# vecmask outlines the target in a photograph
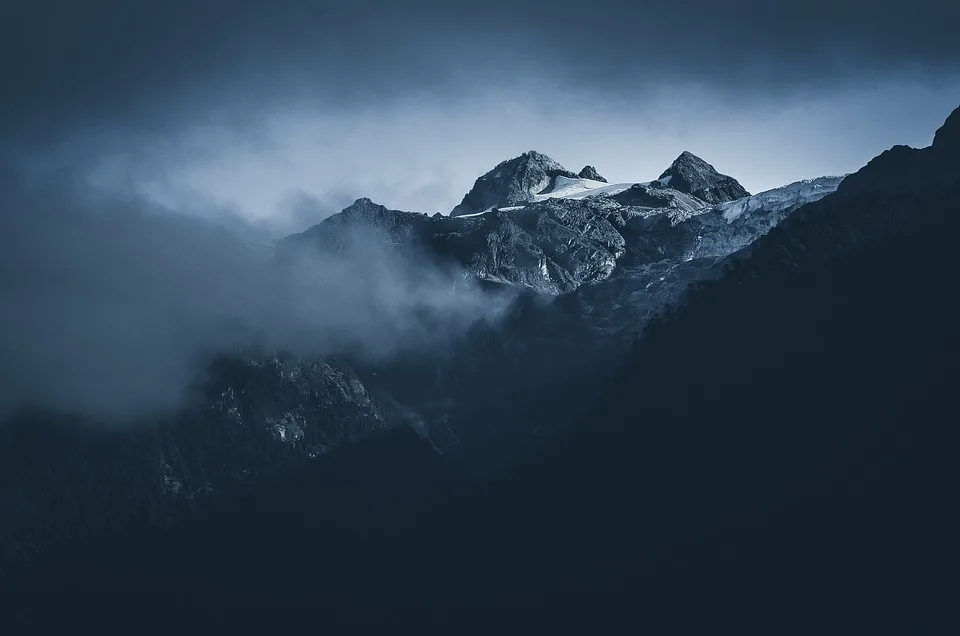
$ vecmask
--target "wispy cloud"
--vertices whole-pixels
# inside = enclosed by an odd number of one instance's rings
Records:
[[[138,198],[118,198],[95,190],[49,186],[42,191],[26,188],[5,188],[0,233],[0,411],[30,404],[120,421],[181,405],[189,386],[202,377],[205,363],[215,354],[236,352],[251,344],[309,355],[339,353],[381,358],[405,350],[426,351],[444,347],[476,321],[497,316],[508,300],[486,294],[459,276],[415,255],[386,250],[361,230],[349,236],[350,250],[337,254],[322,253],[310,245],[288,254],[282,266],[215,223],[152,205]]]

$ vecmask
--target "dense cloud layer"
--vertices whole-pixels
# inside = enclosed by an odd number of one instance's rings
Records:
[[[269,249],[248,246],[218,226],[133,199],[109,198],[88,189],[50,187],[44,192],[10,187],[8,180],[0,207],[0,414],[24,404],[76,411],[99,418],[126,418],[178,406],[212,355],[235,352],[249,345],[283,349],[306,355],[345,352],[380,358],[408,348],[424,350],[443,346],[477,320],[496,316],[507,300],[494,298],[453,275],[417,259],[382,251],[374,241],[358,233],[345,257],[323,255],[308,247],[288,258],[287,268],[269,262]]]
[[[960,99],[960,41],[951,30],[960,20],[960,4],[946,0],[916,0],[906,9],[899,0],[810,0],[803,2],[676,0],[637,3],[521,0],[451,3],[436,0],[329,2],[311,0],[42,0],[4,4],[0,12],[0,68],[5,94],[0,103],[0,153],[24,162],[81,163],[99,178],[166,205],[226,208],[267,223],[272,234],[296,230],[364,195],[399,208],[449,212],[474,179],[500,161],[532,148],[549,154],[575,171],[589,162],[614,181],[654,178],[683,149],[699,154],[755,191],[798,179],[853,170],[892,143],[928,144],[928,132]],[[301,194],[321,204],[304,209]]]
[[[176,121],[183,111],[219,92],[241,102],[308,96],[343,106],[394,98],[414,91],[451,92],[470,85],[524,87],[529,78],[548,76],[551,82],[633,98],[667,82],[693,83],[723,90],[769,90],[824,86],[857,75],[915,70],[936,75],[958,70],[960,46],[954,27],[960,22],[960,4],[949,0],[917,0],[906,5],[899,0],[806,0],[798,3],[763,0],[657,0],[649,2],[496,0],[454,4],[438,0],[323,2],[313,0],[91,0],[82,3],[65,0],[18,1],[0,10],[0,64],[6,96],[0,115],[5,124],[33,122],[44,129],[99,115],[118,117],[147,112],[157,121]]]

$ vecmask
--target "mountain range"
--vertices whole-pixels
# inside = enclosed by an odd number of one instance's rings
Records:
[[[3,507],[21,512],[4,516],[4,555],[18,559],[69,537],[97,536],[138,523],[166,523],[189,513],[217,493],[231,492],[388,426],[412,426],[439,451],[455,455],[482,473],[510,462],[531,440],[552,432],[552,427],[529,417],[529,410],[547,402],[560,410],[568,405],[550,397],[562,386],[574,387],[579,400],[588,400],[649,318],[676,301],[689,283],[708,276],[722,259],[751,243],[799,206],[834,192],[841,177],[825,177],[750,196],[737,182],[690,153],[683,152],[656,181],[609,184],[590,166],[575,174],[543,154],[531,150],[485,173],[449,216],[391,210],[364,197],[310,229],[275,243],[273,259],[281,264],[303,249],[335,254],[347,251],[362,234],[370,252],[396,252],[452,273],[451,285],[465,277],[485,285],[491,295],[510,290],[521,295],[499,325],[478,325],[446,355],[413,354],[379,364],[355,358],[306,359],[289,352],[243,353],[215,362],[201,402],[188,413],[174,415],[166,424],[120,435],[76,431],[71,414],[26,415],[11,433]],[[80,500],[99,483],[114,483],[115,498],[101,498],[92,510],[75,504],[69,513],[48,511],[44,494],[59,489],[49,481],[67,483],[70,496]],[[102,473],[97,458],[111,453],[124,457]],[[57,466],[53,473],[21,469],[28,464]],[[46,524],[50,538],[31,529]]]
[[[553,546],[567,545],[582,533],[597,541],[602,523],[631,528],[637,519],[610,521],[625,485],[673,479],[680,491],[716,459],[713,451],[733,457],[757,439],[779,450],[771,432],[749,427],[704,428],[707,422],[726,423],[790,397],[814,373],[837,380],[843,367],[855,378],[856,355],[830,372],[815,366],[845,344],[839,335],[824,337],[818,326],[831,323],[876,365],[871,377],[884,387],[875,347],[895,317],[915,326],[910,295],[931,292],[909,275],[912,267],[931,280],[932,257],[919,247],[928,237],[945,240],[955,215],[960,138],[956,111],[939,130],[930,149],[895,147],[848,177],[821,177],[753,195],[704,161],[685,151],[654,181],[608,184],[591,165],[576,174],[534,150],[500,164],[482,177],[449,216],[396,211],[363,198],[318,225],[276,243],[273,257],[279,264],[295,250],[344,251],[357,230],[374,237],[380,249],[421,255],[452,273],[450,282],[473,280],[491,294],[513,294],[510,310],[495,324],[478,324],[450,350],[438,355],[407,355],[376,363],[350,357],[304,358],[289,352],[238,352],[215,361],[201,403],[159,425],[125,433],[88,433],[71,425],[69,414],[27,414],[4,431],[0,531],[6,563],[31,558],[62,545],[121,535],[133,528],[162,528],[241,496],[224,520],[251,514],[246,493],[262,488],[284,503],[270,484],[298,471],[322,471],[308,491],[328,498],[331,483],[380,463],[408,472],[405,508],[390,512],[432,531],[416,539],[406,530],[383,530],[384,513],[373,504],[384,484],[357,484],[364,509],[344,525],[388,536],[362,562],[403,569],[389,551],[406,542],[472,569],[480,557],[463,548],[475,541],[493,562],[517,555],[526,532],[561,533],[522,559],[530,566],[497,597],[518,603],[526,581],[543,599],[561,583],[538,587],[539,576],[555,571]],[[459,484],[466,474],[494,475],[489,495],[456,495],[455,512],[425,513],[412,500],[436,501],[436,482]],[[885,319],[867,323],[849,298],[897,290]],[[765,417],[798,424],[800,409],[794,414],[761,410]],[[430,558],[422,567],[455,579],[449,566]],[[578,520],[576,527],[554,522],[560,510]],[[319,519],[351,505],[338,499]],[[315,560],[331,554],[296,544]],[[506,537],[490,545],[477,538],[484,533]],[[346,561],[337,561],[347,597]],[[932,323],[945,328],[946,310]],[[693,541],[687,529],[674,542]],[[755,505],[746,493],[736,505]],[[890,263],[888,249],[903,254]],[[247,556],[264,568],[260,554]]]

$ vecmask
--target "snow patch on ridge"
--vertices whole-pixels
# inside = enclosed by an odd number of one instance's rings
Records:
[[[746,214],[760,211],[785,210],[816,201],[836,191],[844,176],[829,176],[795,182],[788,185],[736,200],[717,205],[714,209],[721,213],[726,223],[731,223]]]
[[[543,192],[533,196],[533,201],[538,202],[553,199],[583,199],[598,196],[607,196],[617,194],[626,190],[633,186],[636,182],[612,184],[595,180],[579,178],[575,179],[557,175],[553,187],[547,192]]]

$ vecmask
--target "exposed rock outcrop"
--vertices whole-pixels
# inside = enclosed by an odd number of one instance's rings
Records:
[[[578,174],[578,176],[583,179],[587,179],[606,183],[608,181],[604,177],[599,174],[595,167],[591,165],[586,165]]]
[[[721,174],[711,165],[689,152],[684,151],[658,179],[662,183],[674,189],[694,196],[706,202],[716,204],[739,199],[750,195],[733,177]]]

